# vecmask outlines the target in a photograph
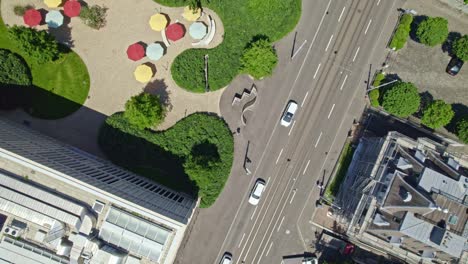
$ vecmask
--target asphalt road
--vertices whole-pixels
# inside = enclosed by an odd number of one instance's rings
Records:
[[[232,174],[222,194],[215,205],[196,214],[187,239],[180,250],[176,263],[218,263],[224,251],[231,252],[235,263],[281,263],[282,256],[296,254],[311,250],[313,239],[310,221],[320,190],[316,184],[317,180],[326,181],[337,159],[353,120],[358,118],[364,106],[364,97],[370,64],[373,57],[380,58],[384,53],[382,47],[388,39],[395,22],[387,23],[392,14],[396,16],[396,0],[338,0],[316,1],[304,0],[303,13],[296,31],[275,45],[281,60],[273,77],[255,83],[259,91],[258,100],[253,113],[249,114],[246,128],[241,126],[239,112],[231,107],[232,96],[250,85],[252,81],[245,77],[237,78],[225,92],[221,101],[221,111],[231,128],[241,127],[241,134],[236,136],[236,152]],[[258,206],[253,206],[246,202],[256,178],[263,178],[268,183]],[[280,116],[289,100],[294,100],[300,106],[290,127],[286,128],[279,125]],[[247,155],[252,161],[251,168],[252,174],[246,175],[242,167],[247,141],[251,142]],[[293,38],[296,38],[295,51],[291,52]],[[296,51],[294,59],[289,58]],[[301,50],[297,50],[305,42]]]

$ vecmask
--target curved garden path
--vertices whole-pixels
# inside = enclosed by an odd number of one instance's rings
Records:
[[[58,120],[49,121],[45,120],[36,120],[19,110],[9,115],[13,119],[20,121],[26,119],[31,120],[32,127],[99,155],[99,151],[95,145],[95,139],[90,143],[83,143],[90,140],[89,136],[97,138],[97,131],[103,119],[107,116],[124,109],[125,102],[132,96],[137,94],[143,90],[162,95],[163,98],[168,98],[171,106],[164,123],[157,129],[164,129],[171,126],[186,115],[194,112],[205,111],[219,113],[219,101],[224,89],[202,94],[191,93],[177,86],[170,75],[170,66],[174,58],[185,49],[192,48],[192,40],[188,34],[182,39],[168,47],[166,55],[159,61],[153,62],[145,58],[137,62],[130,61],[125,54],[128,45],[141,41],[148,44],[155,41],[162,41],[161,33],[151,30],[148,23],[150,16],[158,12],[162,12],[168,14],[172,22],[178,21],[185,25],[187,29],[191,22],[186,21],[182,16],[183,8],[172,8],[162,6],[151,0],[87,0],[88,5],[103,5],[107,7],[107,25],[99,30],[94,30],[83,24],[80,18],[72,18],[70,23],[50,32],[60,41],[71,44],[72,49],[79,54],[87,66],[90,77],[90,86],[89,97],[82,108],[68,117]],[[48,8],[39,0],[1,0],[1,16],[8,25],[18,24],[23,25],[22,18],[13,14],[13,5],[33,4],[37,8]],[[146,62],[151,62],[156,66],[157,71],[151,82],[145,85],[138,82],[134,79],[133,72],[137,66]],[[216,23],[216,34],[209,46],[202,48],[213,48],[221,43],[224,32],[221,20],[213,11],[204,8],[205,16],[201,18],[206,20],[206,14],[210,14]],[[46,25],[38,28],[45,29]]]

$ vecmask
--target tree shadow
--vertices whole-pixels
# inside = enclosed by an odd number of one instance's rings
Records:
[[[220,156],[216,145],[207,141],[202,141],[204,142],[194,145],[192,149],[191,154],[196,160],[197,164],[204,167],[209,167],[220,160]]]
[[[144,92],[155,95],[158,95],[161,101],[161,102],[167,109],[169,112],[172,108],[172,105],[170,99],[170,93],[168,89],[168,87],[164,79],[157,79],[153,81],[146,84],[146,85],[143,89]]]
[[[64,23],[65,24],[57,28],[49,28],[49,32],[54,36],[57,41],[58,42],[69,49],[74,47],[74,41],[72,37],[72,32],[71,34],[72,29],[68,24]],[[67,50],[63,48],[62,46],[62,50]]]
[[[434,97],[427,91],[420,93],[421,100],[420,103],[419,111],[416,113],[415,114],[416,117],[421,118],[422,118],[424,110],[434,101]]]
[[[449,56],[453,56],[453,43],[457,40],[462,37],[461,33],[457,32],[450,32],[446,40],[442,45],[441,47],[443,52],[446,53],[444,52],[448,53]]]
[[[461,120],[462,118],[467,117],[468,117],[468,106],[465,105],[460,103],[454,103],[456,104],[452,104],[452,108],[455,114],[450,123],[444,127],[450,132],[456,134],[457,126],[457,122]]]
[[[250,41],[246,44],[244,48],[247,49],[251,47],[252,47],[252,45],[256,42],[260,40],[263,40],[270,41],[269,37],[266,35],[262,34],[258,34],[258,35],[253,36],[251,40],[252,41]]]
[[[420,43],[416,35],[417,27],[418,29],[419,24],[428,18],[428,16],[424,15],[417,15],[419,16],[414,16],[412,24],[411,23],[410,38],[414,41]]]

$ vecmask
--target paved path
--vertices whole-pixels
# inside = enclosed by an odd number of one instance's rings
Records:
[[[80,18],[72,18],[68,25],[52,31],[59,41],[72,40],[72,49],[81,56],[89,71],[91,84],[89,98],[81,109],[64,119],[51,121],[34,119],[19,111],[7,114],[10,118],[18,121],[27,120],[31,122],[31,126],[49,135],[60,139],[91,152],[99,154],[95,141],[97,129],[107,116],[124,109],[125,102],[132,96],[144,90],[168,97],[172,106],[164,123],[157,129],[165,129],[175,124],[178,120],[191,113],[201,111],[220,113],[219,106],[219,100],[224,89],[204,94],[197,94],[185,91],[177,86],[170,76],[170,65],[174,58],[185,49],[190,48],[193,41],[188,34],[184,38],[168,47],[166,55],[160,60],[154,63],[157,69],[156,75],[151,82],[146,85],[141,84],[134,79],[133,72],[138,65],[150,61],[146,58],[136,62],[129,60],[126,55],[126,50],[129,45],[139,41],[150,43],[156,41],[162,41],[161,33],[151,30],[148,23],[150,16],[158,12],[167,13],[173,22],[179,21],[187,27],[191,24],[182,17],[183,8],[174,8],[164,7],[151,0],[114,0],[110,2],[103,0],[96,0],[87,3],[91,5],[103,5],[109,8],[107,14],[107,24],[103,29],[95,30],[83,24]],[[23,24],[22,18],[14,15],[12,9],[15,4],[34,4],[36,8],[47,8],[42,1],[22,0],[3,0],[1,4],[2,16],[6,24]],[[215,47],[221,43],[224,30],[220,18],[210,10],[204,9],[204,12],[212,16],[216,22],[216,34],[213,40],[207,48]],[[201,18],[206,19],[207,15]]]

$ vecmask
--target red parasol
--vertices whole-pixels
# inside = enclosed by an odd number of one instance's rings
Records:
[[[141,44],[137,43],[133,43],[135,44],[130,45],[127,50],[127,54],[128,58],[134,61],[137,61],[141,59],[145,56],[145,51],[144,47]]]
[[[34,9],[29,9],[24,13],[23,18],[25,24],[31,27],[36,26],[40,24],[42,20],[42,16],[40,12],[38,10]]]
[[[66,2],[63,7],[64,13],[66,15],[69,17],[74,17],[79,16],[79,15],[81,11],[81,5],[78,1],[74,0],[70,0]]]
[[[176,41],[182,38],[185,34],[185,29],[183,25],[179,23],[175,23],[170,25],[166,28],[166,36],[169,40],[174,41]]]

